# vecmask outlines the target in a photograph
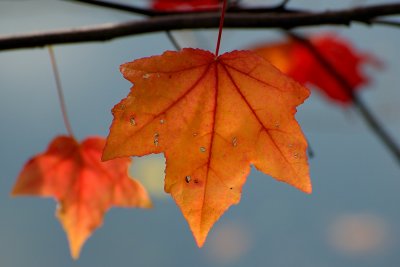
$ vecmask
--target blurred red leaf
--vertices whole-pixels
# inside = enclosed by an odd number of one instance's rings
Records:
[[[145,190],[139,183],[128,176],[128,167],[131,161],[129,158],[123,158],[103,163],[100,159],[105,142],[104,138],[92,137],[85,140],[80,144],[71,137],[59,136],[52,141],[48,148],[44,153],[37,155],[27,162],[19,176],[12,192],[12,196],[29,195],[48,197],[54,197],[59,203],[57,215],[67,233],[73,258],[78,258],[82,245],[95,229],[101,225],[105,213],[111,206],[134,207],[149,207],[151,203]]]
[[[155,10],[170,11],[186,11],[190,10],[209,9],[214,9],[218,7],[219,1],[220,0],[153,0],[152,2],[152,6]]]
[[[264,45],[254,49],[257,53],[265,58],[275,65],[281,70],[301,83],[305,84],[308,83],[315,85],[318,89],[322,91],[332,100],[339,103],[346,104],[352,103],[351,96],[348,91],[324,65],[315,55],[309,47],[299,41],[290,38],[288,41],[281,43],[276,43]],[[353,91],[358,89],[369,82],[369,78],[361,71],[362,65],[369,64],[379,67],[383,64],[373,55],[359,52],[346,40],[333,35],[322,35],[313,37],[309,40],[315,51],[329,63],[332,67],[346,82]]]

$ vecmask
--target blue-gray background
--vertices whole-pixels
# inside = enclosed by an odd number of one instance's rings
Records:
[[[198,249],[179,210],[171,199],[154,190],[154,210],[113,209],[106,215],[104,224],[87,242],[78,261],[73,261],[70,257],[65,235],[58,221],[54,217],[55,203],[52,199],[29,198],[11,198],[9,193],[22,166],[31,156],[44,150],[54,136],[65,133],[47,50],[41,48],[0,52],[0,267],[86,266],[203,266],[362,267],[375,266],[400,267],[400,167],[352,108],[344,109],[326,101],[324,97],[315,92],[300,109],[297,116],[316,154],[310,163],[314,191],[312,195],[306,195],[253,169],[244,188],[240,205],[232,207],[215,225],[203,249]],[[107,135],[111,118],[110,108],[128,93],[129,83],[122,78],[118,70],[120,64],[137,58],[158,54],[173,48],[163,33],[158,33],[119,39],[110,42],[55,46],[55,50],[70,116],[75,133],[81,139],[89,135]],[[350,27],[331,27],[300,29],[305,33],[315,33],[321,31],[334,31],[352,41],[357,49],[372,52],[385,62],[385,70],[364,69],[374,81],[360,94],[393,136],[400,142],[399,69],[400,29],[355,24]],[[8,1],[0,0],[0,34],[10,34],[122,21],[134,17],[130,14],[60,1]],[[225,30],[221,50],[241,49],[259,42],[279,40],[282,36],[278,30],[251,30],[245,31]],[[214,49],[216,30],[175,33],[182,45],[194,45],[207,49]],[[292,0],[290,6],[323,10],[365,4],[382,3],[387,1],[326,1]],[[159,166],[163,158],[152,156],[149,161],[138,160],[138,167],[151,172],[152,164]],[[151,178],[161,188],[163,177],[159,176]],[[272,5],[277,1],[257,1]],[[133,174],[143,173],[132,167]]]

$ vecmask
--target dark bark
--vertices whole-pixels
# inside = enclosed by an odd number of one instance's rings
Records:
[[[40,47],[48,45],[57,44],[78,43],[96,41],[105,41],[120,37],[155,32],[184,29],[218,28],[220,12],[203,12],[201,13],[178,14],[159,16],[133,20],[120,23],[100,25],[96,26],[46,32],[4,36],[0,36],[0,50]],[[298,12],[293,13],[283,12],[268,12],[264,13],[246,12],[235,12],[227,13],[225,19],[224,28],[272,28],[291,29],[297,27],[325,25],[348,25],[353,22],[359,22],[368,24],[373,23],[373,19],[387,15],[391,15],[400,14],[400,3],[398,4],[385,4],[366,7],[362,7],[333,11],[329,11],[316,13]]]

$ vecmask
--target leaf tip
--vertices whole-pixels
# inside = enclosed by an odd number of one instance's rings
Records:
[[[101,157],[101,161],[103,162],[108,161],[114,159],[114,158],[109,151],[108,148],[107,144],[106,144],[103,150]]]
[[[16,197],[20,194],[20,190],[18,185],[18,181],[13,187],[9,195],[11,197]]]
[[[199,248],[202,248],[206,240],[208,233],[208,232],[204,234],[201,233],[197,235],[195,233],[194,235],[196,243]]]
[[[42,193],[41,188],[38,188],[34,182],[37,178],[36,176],[32,175],[26,174],[26,166],[18,177],[10,193],[10,197],[16,197],[33,195],[44,196],[43,191]]]
[[[302,182],[301,184],[297,185],[294,186],[303,192],[307,194],[311,194],[312,192],[312,184],[310,178],[306,179],[308,180]]]
[[[196,244],[199,248],[202,248],[205,243],[209,233],[213,225],[213,223],[211,224],[204,224],[204,222],[202,223],[200,223],[200,227],[196,229],[196,227],[193,227],[191,224],[190,227],[195,240]]]
[[[80,248],[76,249],[75,249],[71,247],[70,250],[71,256],[74,261],[75,259],[75,261],[79,259],[80,253]]]
[[[312,194],[312,187],[311,182],[310,184],[306,186],[303,190],[303,192],[307,193],[308,194]]]
[[[110,158],[112,157],[110,157],[104,153],[103,153],[101,157],[101,161],[104,162],[112,159]]]
[[[154,206],[150,198],[147,196],[145,200],[144,199],[140,206],[142,208],[150,209],[154,207]]]

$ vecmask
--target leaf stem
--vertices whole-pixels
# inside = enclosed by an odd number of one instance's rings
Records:
[[[299,35],[292,32],[288,34],[294,39],[300,43],[312,53],[313,55],[322,66],[341,86],[346,94],[351,98],[354,105],[358,110],[371,130],[374,132],[396,159],[400,164],[400,149],[397,144],[385,130],[379,121],[369,109],[367,105],[358,96],[353,90],[352,86],[349,83],[345,77],[338,72],[335,68],[315,47],[310,41]]]
[[[218,57],[219,53],[220,45],[222,34],[223,27],[225,14],[227,4],[227,0],[225,0],[223,1],[223,5],[222,7],[220,20],[219,27],[218,37],[217,42],[215,56]]]
[[[74,136],[70,122],[68,118],[68,116],[62,86],[60,77],[58,69],[56,62],[55,55],[52,46],[48,46],[48,51],[50,56],[51,64],[56,84],[57,92],[60,104],[60,106],[65,126],[67,131],[70,136],[71,137],[75,139]]]

